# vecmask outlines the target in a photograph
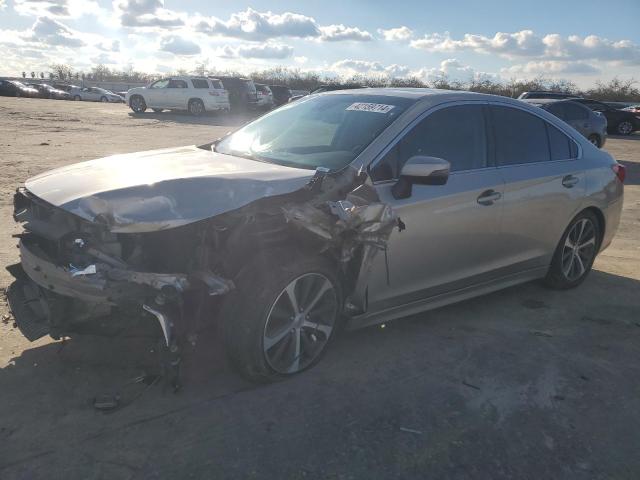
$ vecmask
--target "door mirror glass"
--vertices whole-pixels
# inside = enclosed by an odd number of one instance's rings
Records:
[[[392,188],[392,194],[397,199],[407,198],[412,195],[412,184],[433,185],[443,185],[447,182],[450,170],[450,163],[442,158],[426,156],[412,156],[401,169],[400,178]]]

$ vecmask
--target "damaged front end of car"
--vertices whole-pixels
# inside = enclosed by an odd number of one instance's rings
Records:
[[[156,201],[172,209],[173,222],[156,222],[157,228],[139,228],[122,216],[109,215],[109,202],[102,199],[83,200],[94,211],[91,219],[47,202],[26,188],[17,189],[14,200],[14,219],[25,228],[19,237],[20,263],[7,268],[16,279],[6,293],[17,324],[26,338],[32,341],[47,335],[57,339],[74,333],[91,331],[93,326],[131,322],[133,318],[150,314],[161,327],[171,364],[178,365],[183,344],[195,341],[197,331],[207,322],[215,319],[226,296],[234,287],[234,278],[253,255],[264,255],[276,248],[290,248],[306,255],[322,255],[331,259],[343,281],[346,294],[344,312],[347,316],[365,313],[367,280],[374,257],[386,249],[386,243],[394,227],[404,227],[389,206],[380,202],[366,173],[348,167],[337,173],[319,170],[304,183],[229,208],[208,218],[187,221],[172,207],[174,200],[168,196]]]

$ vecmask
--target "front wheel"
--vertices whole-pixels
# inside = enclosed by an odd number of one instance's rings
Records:
[[[283,256],[279,261],[266,261],[264,256],[259,256],[258,260],[236,278],[236,290],[227,298],[222,313],[224,323],[227,352],[232,364],[241,375],[252,381],[275,381],[303,371],[317,363],[333,338],[337,327],[342,304],[342,293],[340,283],[330,263],[319,257],[304,258],[294,261]]]
[[[584,281],[591,269],[600,245],[601,232],[599,222],[593,212],[585,211],[575,217],[567,228],[556,249],[545,282],[549,287],[557,289],[569,289],[577,286]]]
[[[588,137],[589,142],[591,143],[598,148],[602,147],[601,146],[601,141],[599,136],[595,134],[593,134]]]
[[[633,126],[631,122],[629,121],[622,121],[617,125],[616,130],[618,134],[623,135],[630,135],[633,131]]]

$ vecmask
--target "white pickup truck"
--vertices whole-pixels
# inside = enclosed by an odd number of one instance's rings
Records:
[[[176,76],[159,80],[144,87],[137,87],[129,90],[126,95],[125,101],[135,113],[142,113],[149,107],[155,112],[160,112],[165,109],[174,110],[187,110],[194,115],[200,115],[208,111],[230,111],[230,106],[228,93],[224,88],[220,80],[203,77]]]

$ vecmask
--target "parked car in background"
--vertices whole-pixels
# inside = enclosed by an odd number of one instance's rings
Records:
[[[273,95],[274,106],[279,106],[288,103],[290,98],[292,97],[292,92],[290,88],[285,86],[269,85],[269,87]]]
[[[85,88],[72,87],[70,93],[75,101],[91,101],[107,103],[120,103],[124,102],[124,99],[118,95],[108,90],[97,87],[83,87]]]
[[[605,103],[594,100],[581,98],[577,98],[572,100],[586,106],[595,112],[599,112],[606,117],[608,124],[608,134],[628,135],[640,129],[640,119],[637,114],[621,109],[613,107]]]
[[[226,76],[217,76],[215,78],[222,82],[223,87],[228,93],[231,110],[236,111],[244,111],[257,109],[258,101],[258,97],[255,83],[250,79],[238,77]]]
[[[257,108],[264,110],[271,110],[274,106],[274,101],[273,94],[271,90],[267,85],[261,84],[255,84],[257,95]]]
[[[158,113],[166,109],[171,110],[185,110],[194,115],[200,115],[206,112],[230,111],[229,95],[219,80],[214,78],[183,76],[175,76],[158,80],[145,87],[138,87],[128,90],[126,97],[126,102],[135,113],[142,113],[149,108]]]
[[[180,346],[207,322],[219,321],[226,351],[237,370],[254,381],[275,381],[301,372],[317,363],[342,327],[353,329],[379,324],[537,279],[560,291],[579,286],[588,276],[597,255],[610,245],[620,222],[625,171],[606,151],[596,149],[574,129],[550,113],[514,99],[464,92],[424,89],[374,88],[318,94],[263,116],[219,140],[207,144],[119,155],[59,168],[30,178],[14,195],[14,218],[25,229],[19,236],[20,263],[6,268],[16,279],[6,292],[17,326],[32,341],[49,334],[57,338],[99,327],[107,315],[112,329],[129,327],[138,315],[155,319],[162,328],[168,371],[180,364]]]
[[[623,109],[625,111],[629,111],[636,114],[640,114],[640,104],[636,105],[631,105]]]
[[[574,98],[578,96],[570,93],[557,92],[551,91],[528,91],[520,94],[521,95],[517,98],[521,100],[528,99],[559,99]]]
[[[30,86],[38,90],[40,98],[52,99],[65,100],[72,100],[71,94],[63,90],[57,89],[52,86],[48,84],[42,83],[36,84],[27,84]]]
[[[358,84],[328,84],[326,85],[322,85],[316,88],[310,92],[295,92],[292,96],[289,101],[292,102],[297,100],[307,95],[339,90],[348,90],[352,89],[369,88]]]
[[[39,91],[33,87],[29,87],[22,83],[18,81],[10,80],[0,80],[0,96],[20,97],[24,97],[37,98],[39,95]]]
[[[592,143],[599,148],[603,146],[606,140],[607,134],[607,120],[605,116],[588,108],[574,99],[525,99],[524,102],[538,106],[546,110],[550,113],[563,120],[574,128]]]

